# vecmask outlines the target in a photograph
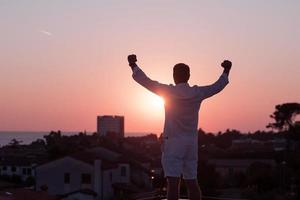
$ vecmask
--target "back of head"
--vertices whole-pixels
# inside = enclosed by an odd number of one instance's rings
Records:
[[[189,66],[183,63],[180,63],[176,64],[173,68],[173,77],[175,84],[183,83],[187,83],[190,77],[190,71]]]

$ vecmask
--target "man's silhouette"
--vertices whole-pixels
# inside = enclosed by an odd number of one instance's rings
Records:
[[[224,69],[223,73],[217,81],[211,85],[205,86],[191,86],[187,83],[190,77],[190,70],[188,65],[181,63],[175,65],[173,69],[173,76],[175,85],[166,85],[150,79],[136,64],[137,60],[136,55],[128,55],[128,61],[133,73],[132,77],[135,81],[152,92],[164,98],[165,102],[165,119],[163,135],[162,152],[162,164],[165,176],[167,179],[167,200],[177,200],[179,195],[180,178],[182,174],[188,189],[189,197],[192,200],[197,200],[201,199],[201,192],[198,184],[197,177],[198,147],[198,136],[197,132],[198,122],[198,113],[200,108],[201,102],[205,99],[214,95],[221,91],[228,83],[228,77],[232,63],[226,59],[221,65]]]

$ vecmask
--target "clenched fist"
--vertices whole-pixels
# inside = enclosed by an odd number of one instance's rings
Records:
[[[224,60],[221,65],[224,69],[223,73],[226,73],[228,76],[231,69],[232,65],[231,61],[227,60]]]
[[[130,54],[132,55],[128,55],[128,61],[130,66],[136,63],[137,62],[137,58],[135,54]]]
[[[232,65],[231,61],[227,60],[224,60],[221,65],[224,69],[226,69],[230,70],[230,69]]]

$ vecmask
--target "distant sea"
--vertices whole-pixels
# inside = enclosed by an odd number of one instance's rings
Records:
[[[38,139],[43,139],[44,134],[45,135],[47,135],[51,132],[49,131],[42,131],[38,132],[30,131],[0,131],[0,146],[6,145],[9,144],[12,139],[16,139],[23,142],[20,144],[29,144],[33,141],[37,140]],[[128,132],[130,133],[125,133],[125,137],[130,136],[140,136],[150,134],[148,133],[144,133]],[[75,135],[79,133],[81,131],[75,132],[66,132],[62,131],[62,135]],[[87,132],[87,134],[92,134],[92,132]]]

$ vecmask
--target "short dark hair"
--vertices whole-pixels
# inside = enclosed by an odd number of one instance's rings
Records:
[[[190,71],[189,66],[183,63],[180,63],[176,64],[173,68],[173,76],[175,84],[182,83],[187,83],[188,79],[189,81],[190,75]]]

